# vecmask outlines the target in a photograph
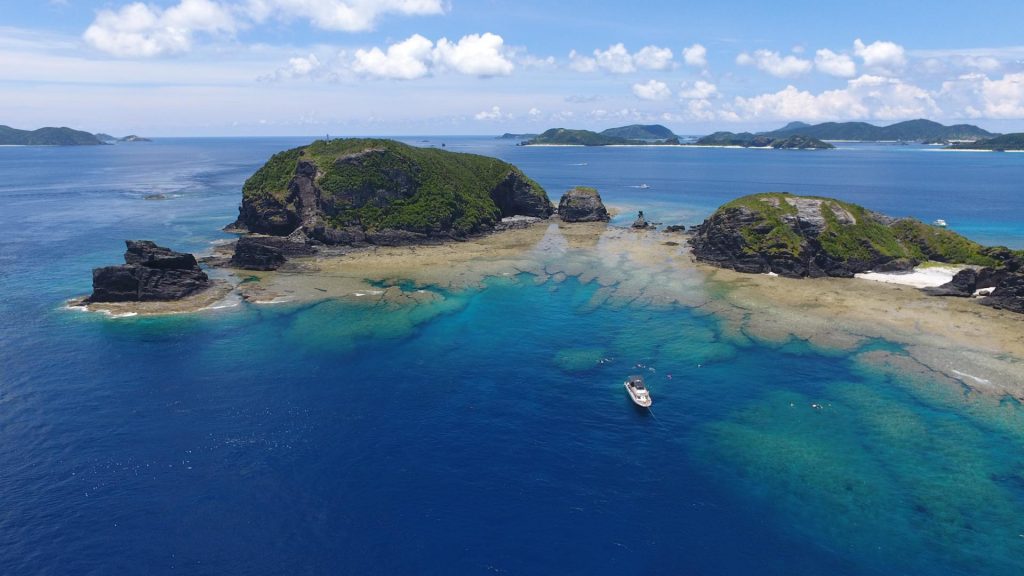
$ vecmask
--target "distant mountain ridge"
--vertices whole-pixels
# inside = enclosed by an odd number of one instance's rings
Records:
[[[70,146],[81,145],[100,145],[104,143],[93,134],[65,127],[46,127],[35,130],[20,130],[8,126],[0,125],[0,145],[21,145],[25,146],[40,145]]]
[[[917,119],[880,127],[863,122],[829,122],[813,125],[800,122],[793,122],[780,129],[758,134],[775,137],[785,137],[795,135],[801,135],[824,140],[881,141],[925,141],[976,140],[998,136],[977,126],[966,124],[947,126],[925,119]]]
[[[800,134],[777,136],[765,134],[753,134],[749,132],[737,133],[724,131],[714,133],[699,139],[691,145],[698,146],[736,146],[748,148],[801,149],[830,149],[835,147],[819,139]]]
[[[650,145],[679,144],[678,137],[667,128],[660,125],[631,125],[604,130],[600,133],[588,130],[559,128],[552,128],[533,138],[524,142],[523,145],[571,145],[594,146],[621,145]]]

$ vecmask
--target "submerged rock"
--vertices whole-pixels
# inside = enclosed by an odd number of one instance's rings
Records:
[[[589,187],[576,187],[566,192],[561,198],[558,207],[559,217],[565,222],[589,222],[608,221],[610,217],[597,190]]]
[[[668,225],[664,230],[665,232],[672,233],[682,233],[686,231],[686,227],[683,225]]]
[[[125,265],[101,267],[93,270],[93,292],[85,302],[160,301],[178,300],[212,286],[208,276],[203,272],[192,254],[176,252],[146,240],[126,240]]]

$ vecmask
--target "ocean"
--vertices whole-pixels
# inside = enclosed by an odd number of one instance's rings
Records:
[[[92,267],[120,262],[125,240],[141,238],[198,254],[231,237],[219,229],[236,217],[242,182],[274,152],[309,142],[301,138],[159,139],[155,142],[84,148],[0,147],[0,569],[0,574],[668,574],[855,575],[954,574],[1018,575],[1024,572],[1024,408],[1012,398],[963,400],[970,393],[863,361],[872,352],[904,353],[896,343],[872,339],[850,351],[730,334],[716,315],[696,308],[630,302],[594,306],[602,286],[586,276],[539,280],[527,274],[489,278],[482,286],[454,291],[426,286],[443,297],[407,307],[324,301],[264,306],[249,304],[179,316],[115,318],[65,309],[64,300],[90,292]],[[630,223],[637,210],[662,223],[696,225],[722,202],[753,192],[780,191],[838,197],[890,215],[946,220],[951,228],[981,242],[1024,249],[1024,154],[948,153],[920,146],[845,144],[830,152],[657,148],[533,148],[485,137],[415,137],[409,143],[496,156],[518,165],[555,199],[572,185],[591,185],[621,211],[612,224]],[[651,413],[633,408],[621,386],[626,375],[643,372],[656,402]]]

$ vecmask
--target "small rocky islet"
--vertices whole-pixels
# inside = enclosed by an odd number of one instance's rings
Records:
[[[239,218],[226,229],[242,234],[224,267],[262,271],[277,270],[291,258],[310,257],[323,248],[436,244],[490,232],[525,227],[557,213],[544,189],[514,166],[493,158],[411,146],[383,139],[340,139],[322,141],[276,154],[244,183]],[[907,271],[928,260],[969,266],[948,285],[926,291],[935,296],[974,296],[980,289],[991,292],[981,303],[1024,313],[1024,253],[1000,247],[984,247],[953,232],[907,218],[895,219],[837,199],[763,192],[726,203],[701,224],[690,229],[689,244],[697,261],[746,273],[772,273],[788,277],[850,277],[866,271]],[[211,283],[192,255],[174,252],[145,241],[129,241],[124,265],[95,269],[93,294],[85,302],[175,300],[208,288]],[[611,218],[596,189],[578,185],[561,196],[557,212],[563,222],[606,222]],[[640,213],[632,228],[653,228]],[[682,226],[672,226],[668,232],[682,232]]]

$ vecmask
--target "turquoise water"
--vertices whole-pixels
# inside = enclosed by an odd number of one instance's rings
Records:
[[[0,222],[8,234],[0,245],[0,503],[0,574],[140,573],[635,574],[1020,574],[1024,568],[1024,413],[1018,402],[982,399],[888,367],[877,358],[906,356],[902,348],[878,339],[849,352],[816,348],[801,342],[769,343],[731,332],[705,310],[608,299],[590,277],[539,279],[527,274],[488,280],[483,287],[450,292],[426,286],[440,297],[408,307],[330,301],[273,306],[248,305],[189,316],[114,319],[62,310],[63,299],[88,291],[90,267],[119,260],[123,238],[144,237],[199,252],[224,235],[216,230],[233,218],[241,181],[272,152],[301,142],[269,140],[182,140],[95,149],[0,149]],[[517,163],[553,193],[572,184],[596,184],[612,204],[639,206],[658,221],[695,223],[723,198],[801,181],[799,192],[830,193],[888,212],[947,218],[952,226],[979,226],[999,242],[1021,247],[1024,200],[1015,194],[1024,155],[948,154],[872,146],[844,148],[832,155],[727,150],[521,149],[487,140],[445,138],[447,147],[500,155]],[[624,376],[643,371],[656,402],[652,414],[634,409],[620,386]],[[955,201],[960,184],[983,174],[992,203]],[[164,202],[141,200],[154,190],[172,196]]]

